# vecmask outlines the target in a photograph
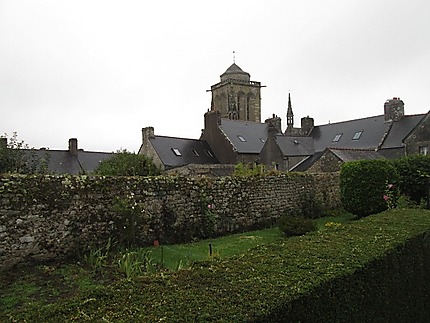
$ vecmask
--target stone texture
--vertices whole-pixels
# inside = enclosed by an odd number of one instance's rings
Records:
[[[270,226],[285,212],[294,212],[304,195],[311,194],[327,209],[340,206],[338,173],[318,174],[297,174],[292,173],[276,176],[241,178],[243,177],[197,178],[168,176],[158,177],[100,177],[78,176],[22,176],[0,175],[0,270],[14,265],[36,261],[50,261],[74,256],[79,252],[104,247],[109,238],[119,241],[127,240],[141,246],[150,245],[157,239],[164,244],[182,242]],[[132,219],[115,211],[113,206],[119,199],[132,199],[139,211]],[[213,206],[208,213],[208,204]]]

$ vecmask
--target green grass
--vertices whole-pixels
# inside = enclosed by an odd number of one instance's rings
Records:
[[[164,268],[171,270],[175,270],[189,267],[193,262],[207,260],[215,258],[225,258],[244,253],[248,250],[257,246],[277,241],[283,239],[277,227],[268,229],[235,234],[214,239],[204,240],[192,243],[176,245],[162,245],[158,247],[149,247],[144,249],[151,252],[151,256],[153,260]],[[212,248],[212,256],[210,253],[210,244]]]
[[[175,271],[179,269],[190,268],[195,261],[216,261],[243,254],[245,258],[259,248],[269,245],[282,245],[285,240],[277,227],[268,229],[235,234],[214,239],[205,240],[187,244],[177,245],[168,245],[115,252],[111,250],[107,251],[109,247],[104,248],[105,252],[99,257],[86,256],[82,258],[80,263],[42,265],[29,268],[20,268],[2,275],[0,282],[0,321],[12,321],[16,313],[26,313],[30,313],[51,304],[68,300],[83,294],[90,294],[95,293],[121,281],[138,278],[127,274],[118,267],[118,260],[126,253],[135,252],[141,254],[148,254],[152,261],[156,262],[162,271]],[[317,227],[321,229],[326,222],[346,223],[352,220],[352,215],[343,215],[316,219]],[[144,277],[149,274],[142,270],[137,276]],[[212,256],[209,251],[209,243],[212,247]],[[104,261],[93,261],[100,259]]]

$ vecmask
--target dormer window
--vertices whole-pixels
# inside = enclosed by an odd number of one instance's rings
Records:
[[[241,135],[239,135],[237,136],[240,141],[243,142],[247,142],[247,140]]]
[[[182,156],[181,151],[180,153],[179,149],[175,148],[171,148],[173,152],[176,156]]]
[[[338,142],[340,139],[342,135],[343,134],[336,134],[332,141],[333,142]]]
[[[193,148],[192,152],[194,156],[199,157],[200,156],[198,152],[194,149]]]
[[[352,138],[352,140],[358,140],[361,136],[363,132],[364,131],[360,131],[356,132]]]

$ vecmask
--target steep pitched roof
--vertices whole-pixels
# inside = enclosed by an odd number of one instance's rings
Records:
[[[236,150],[237,152],[242,153],[250,153],[259,154],[261,151],[267,138],[267,136],[269,125],[265,123],[261,123],[248,121],[232,120],[222,118],[221,121],[220,128]]]
[[[329,150],[343,162],[359,160],[367,160],[384,159],[384,157],[374,150],[356,149],[327,149]]]
[[[315,151],[323,151],[326,147],[335,148],[349,148],[372,149],[376,149],[381,142],[386,132],[389,128],[390,123],[385,123],[383,114],[379,116],[371,117],[336,123],[318,126],[314,127],[310,135],[314,139]]]
[[[155,136],[149,139],[150,142],[159,157],[167,169],[192,164],[215,164],[219,163],[217,159],[206,141],[200,140],[162,136]]]
[[[308,156],[313,155],[315,151],[313,141],[311,137],[293,137],[281,135],[276,135],[275,140],[282,152],[284,156]]]
[[[38,169],[42,168],[46,165],[48,173],[63,174],[69,174],[76,175],[86,173],[92,173],[98,166],[100,162],[108,158],[112,157],[115,153],[99,152],[94,152],[79,150],[78,149],[77,156],[72,155],[69,150],[55,150],[39,149],[41,150],[32,149],[30,150],[24,150],[27,160]]]
[[[393,122],[392,126],[381,147],[381,149],[393,148],[402,147],[403,140],[408,136],[411,131],[415,128],[426,115],[427,114],[419,114],[415,115],[411,115],[403,116],[398,122]]]

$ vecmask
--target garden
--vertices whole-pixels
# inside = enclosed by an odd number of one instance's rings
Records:
[[[18,267],[1,274],[0,320],[14,322],[102,321],[109,322],[154,322],[215,321],[220,322],[251,321],[260,322],[288,320],[306,322],[353,320],[362,322],[378,320],[425,321],[430,314],[425,305],[429,303],[430,280],[427,273],[430,266],[430,214],[427,209],[429,158],[416,157],[399,160],[394,163],[385,161],[352,162],[344,165],[341,172],[342,210],[326,210],[320,214],[316,204],[296,214],[284,214],[276,227],[178,245],[163,245],[154,240],[154,246],[143,248],[125,247],[110,239],[98,249],[87,251],[71,262],[37,264],[31,268]]]

